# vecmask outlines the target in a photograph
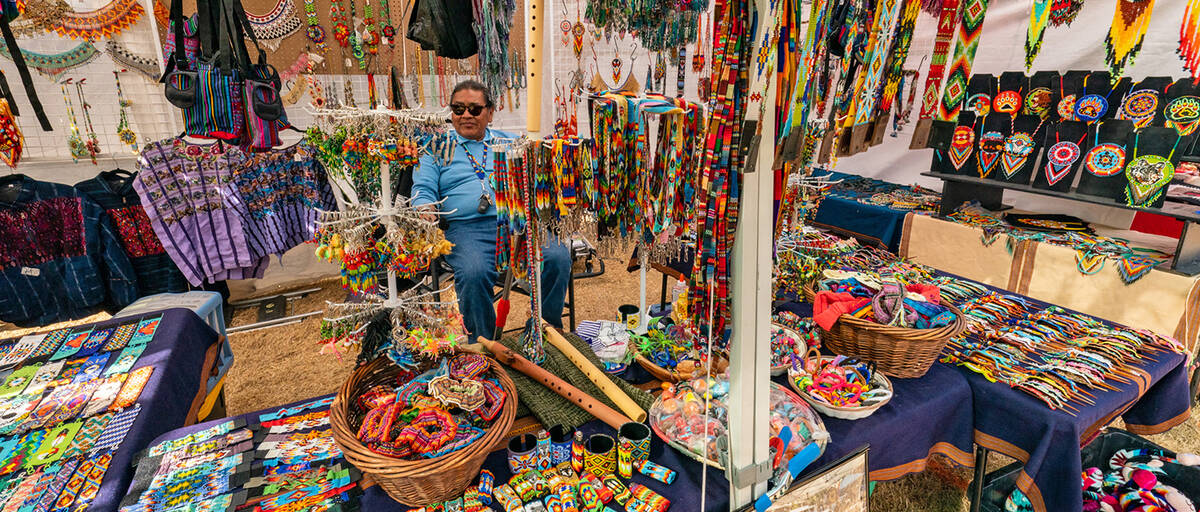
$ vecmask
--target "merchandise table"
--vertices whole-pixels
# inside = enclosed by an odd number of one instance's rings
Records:
[[[134,455],[148,446],[152,439],[174,428],[185,425],[194,420],[206,390],[205,383],[216,358],[218,335],[201,319],[189,309],[171,309],[158,312],[112,319],[94,324],[97,329],[116,326],[138,318],[151,318],[160,314],[162,318],[152,339],[133,368],[151,366],[155,368],[137,401],[141,410],[125,438],[113,455],[112,461],[90,510],[107,511],[116,510],[132,478],[131,469]]]
[[[1123,385],[1111,382],[1118,390],[1089,390],[1095,397],[1095,405],[1074,404],[1080,411],[1075,417],[1064,411],[1054,411],[1030,395],[1001,383],[989,381],[981,375],[962,367],[957,368],[969,383],[973,396],[976,454],[975,481],[981,483],[988,451],[996,451],[1021,461],[1024,465],[1016,484],[1027,495],[1037,512],[1082,509],[1082,495],[1074,485],[1063,486],[1061,482],[1077,482],[1082,471],[1080,445],[1087,442],[1101,429],[1120,415],[1125,421],[1127,430],[1139,434],[1153,434],[1163,432],[1185,421],[1189,416],[1190,399],[1185,355],[1164,352],[1134,368],[1136,383]],[[978,497],[972,495],[972,511],[979,505]],[[1027,299],[1041,307],[1045,302]],[[983,486],[976,486],[975,493],[981,492]]]
[[[904,220],[907,214],[914,210],[903,210],[880,205],[865,203],[856,199],[852,192],[835,189],[829,191],[818,207],[811,223],[817,227],[828,229],[847,236],[877,240],[894,253],[898,250],[902,236]],[[829,180],[843,180],[862,177],[851,174],[836,172],[830,172]],[[889,184],[879,180],[871,180],[880,184]]]

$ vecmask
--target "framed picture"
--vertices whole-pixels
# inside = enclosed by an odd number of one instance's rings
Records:
[[[852,453],[822,468],[814,475],[792,486],[791,490],[774,502],[766,511],[771,512],[869,512],[869,494],[868,445],[864,445]]]

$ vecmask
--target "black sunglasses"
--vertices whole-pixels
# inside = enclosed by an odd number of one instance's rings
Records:
[[[460,116],[469,111],[472,116],[479,116],[486,107],[487,106],[475,105],[452,104],[450,107],[453,114]]]

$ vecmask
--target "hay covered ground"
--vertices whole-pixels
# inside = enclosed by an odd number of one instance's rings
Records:
[[[226,394],[228,414],[235,415],[334,392],[349,374],[353,364],[353,355],[321,354],[317,345],[320,314],[295,324],[231,335],[230,340],[236,355],[236,362],[227,379]],[[925,472],[878,484],[871,500],[872,509],[890,512],[956,512],[968,510],[965,487],[971,476],[970,469],[955,467],[945,459],[937,458]],[[603,276],[576,281],[577,314],[579,320],[613,318],[618,305],[638,302],[638,274],[625,272],[625,260],[607,259]],[[1194,409],[1192,419],[1167,433],[1149,437],[1155,442],[1175,451],[1200,452],[1200,409]],[[328,280],[308,287],[320,286],[321,290],[289,303],[286,316],[320,310],[327,300],[338,301],[346,296],[336,280]],[[514,294],[507,328],[517,328],[528,316],[528,297]],[[257,312],[254,308],[235,311],[230,327],[255,323]],[[657,301],[662,276],[655,270],[648,274],[649,302]],[[9,337],[32,331],[0,324],[0,337]],[[988,468],[995,469],[1012,461],[993,454]],[[59,325],[72,325],[92,322],[108,317],[103,314]]]

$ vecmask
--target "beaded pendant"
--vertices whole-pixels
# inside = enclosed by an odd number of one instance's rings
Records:
[[[984,132],[980,139],[978,159],[978,165],[980,178],[987,178],[995,167],[1000,155],[1004,149],[1005,143],[1004,135],[997,131]]]
[[[1166,122],[1165,126],[1170,127],[1175,129],[1179,136],[1187,136],[1194,132],[1200,120],[1200,97],[1192,96],[1183,96],[1173,100],[1167,104],[1165,110]]]
[[[1074,111],[1075,117],[1079,120],[1089,122],[1097,120],[1104,116],[1108,109],[1108,102],[1105,97],[1095,94],[1090,94],[1082,97],[1076,102]]]
[[[1047,152],[1047,162],[1044,170],[1047,181],[1051,186],[1056,184],[1069,174],[1071,168],[1081,155],[1081,149],[1075,142],[1069,141],[1060,141],[1050,147]]]
[[[1134,159],[1125,170],[1125,174],[1128,179],[1128,185],[1125,192],[1127,204],[1131,206],[1142,207],[1151,206],[1162,194],[1165,186],[1170,182],[1174,175],[1174,166],[1168,158],[1158,155],[1142,155]]]
[[[1005,139],[1003,155],[1001,156],[1003,173],[1006,178],[1010,178],[1018,172],[1025,164],[1034,147],[1034,143],[1031,135],[1023,132],[1016,132]]]
[[[957,126],[954,131],[949,151],[949,157],[955,169],[961,169],[971,154],[974,145],[975,133],[971,127],[965,126]]]
[[[1126,156],[1125,147],[1114,143],[1102,143],[1090,149],[1085,158],[1085,164],[1089,172],[1098,177],[1108,177],[1118,173],[1123,169]]]
[[[1158,105],[1158,91],[1151,89],[1144,89],[1135,91],[1125,97],[1120,108],[1120,119],[1130,120],[1134,122],[1135,129],[1139,129],[1149,124],[1154,118]]]

